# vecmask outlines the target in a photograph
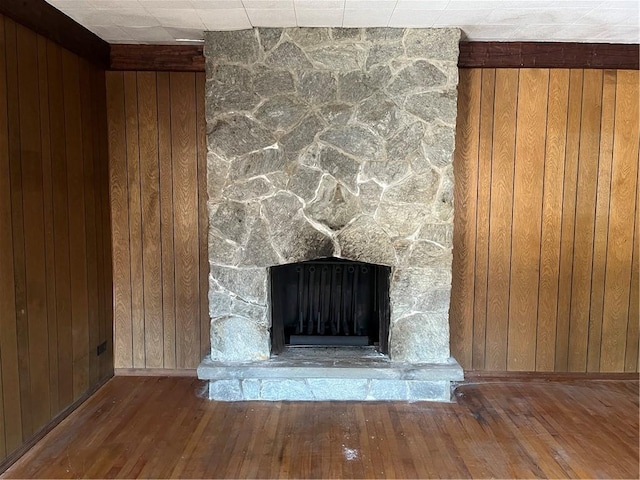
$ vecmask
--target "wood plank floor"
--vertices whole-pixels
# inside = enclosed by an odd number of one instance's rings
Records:
[[[594,478],[637,478],[639,474],[638,425],[638,380],[603,380],[552,382],[486,381],[458,386],[455,404],[414,403],[284,402],[217,403],[202,399],[204,384],[196,379],[175,377],[115,377],[7,471],[2,478],[374,478],[496,477],[500,478],[569,477]]]

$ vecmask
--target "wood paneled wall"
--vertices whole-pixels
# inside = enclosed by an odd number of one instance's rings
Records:
[[[638,248],[639,78],[638,71],[561,69],[462,69],[461,73],[455,166],[456,184],[456,210],[451,321],[452,353],[466,369],[499,371],[638,372]]]
[[[204,110],[204,73],[107,72],[107,101],[110,159],[111,203],[113,223],[113,243],[115,327],[115,368],[135,368],[191,369],[196,367],[209,349],[207,222],[206,203],[206,150]]]
[[[466,369],[501,371],[513,370],[614,372],[638,370],[638,223],[636,219],[638,160],[638,72],[617,70],[515,69],[461,69],[456,157],[456,215],[451,323],[452,353]],[[116,368],[194,368],[208,350],[205,153],[204,122],[204,73],[111,72],[107,74],[109,121],[112,169],[111,173],[116,309],[115,318]]]
[[[104,72],[34,32],[0,15],[0,462],[17,450],[53,418],[113,372],[111,341],[112,322],[111,239],[109,215],[105,88]],[[97,346],[106,340],[108,350],[98,357]]]

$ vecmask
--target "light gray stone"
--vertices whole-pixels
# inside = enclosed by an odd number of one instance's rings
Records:
[[[383,189],[380,185],[373,181],[367,181],[358,185],[359,189],[359,197],[363,210],[362,212],[373,216],[380,202]]]
[[[243,379],[240,383],[243,395],[243,399],[248,401],[261,399],[261,381],[258,379]]]
[[[408,162],[405,162],[400,159],[390,159],[383,162],[368,162],[364,165],[362,170],[363,178],[369,180],[375,180],[380,183],[385,185],[389,185],[399,181],[403,178],[407,177],[410,173]]]
[[[316,196],[312,202],[304,209],[307,216],[317,222],[325,225],[330,229],[336,231],[341,229],[361,212],[361,207],[357,198],[347,189],[330,177],[324,176],[321,182]]]
[[[443,171],[442,178],[433,207],[434,212],[438,219],[443,222],[452,223],[454,210],[453,209],[453,169],[451,165]]]
[[[271,132],[255,121],[243,115],[232,115],[232,116],[216,119],[208,128],[208,146],[211,151],[225,157],[229,157],[238,156],[269,147],[277,142]]]
[[[209,299],[209,314],[211,318],[225,316],[231,313],[232,298],[229,296],[228,292],[224,292],[210,289],[208,297]],[[215,285],[214,288],[218,288]]]
[[[404,40],[407,55],[416,58],[423,58],[445,60],[457,59],[458,55],[461,32],[459,28],[426,28],[424,29],[407,29]]]
[[[401,70],[387,87],[387,91],[392,95],[400,96],[405,95],[410,92],[421,91],[436,87],[443,87],[447,82],[447,77],[435,66],[428,62],[423,60],[419,60]]]
[[[392,60],[397,58],[404,54],[402,44],[398,43],[396,44],[375,44],[370,48],[366,63],[366,68],[369,69],[374,66],[379,65],[388,65]]]
[[[348,188],[353,192],[357,191],[356,181],[360,166],[354,159],[345,155],[331,147],[320,147],[322,148],[310,150],[301,160],[306,164],[320,169],[324,172],[329,174]]]
[[[253,82],[255,92],[263,97],[292,93],[295,89],[293,78],[292,74],[288,71],[284,70],[277,70],[266,69],[258,71],[255,76]]]
[[[444,259],[450,258],[451,254],[451,250],[434,243],[426,241],[415,241],[410,255],[408,260],[410,265],[417,267],[425,267],[435,265],[441,265]]]
[[[261,217],[254,223],[243,253],[242,259],[239,263],[240,266],[261,267],[269,267],[280,263],[279,258],[273,246],[271,238],[269,234],[266,222]]]
[[[272,379],[262,379],[261,399],[264,400],[278,401],[279,400],[306,401],[315,399],[311,390],[304,380]]]
[[[386,137],[395,131],[400,124],[397,113],[398,110],[396,104],[382,92],[377,92],[360,104],[357,113],[357,119],[359,122],[367,125],[374,129],[381,136]]]
[[[266,56],[265,63],[268,65],[276,68],[287,69],[308,69],[312,66],[304,52],[300,48],[300,47],[290,42],[282,42]]]
[[[418,235],[418,239],[426,240],[437,243],[446,248],[452,248],[453,225],[449,223],[450,224],[425,224],[421,229]]]
[[[299,93],[304,100],[313,104],[322,104],[334,101],[336,97],[337,83],[331,72],[323,71],[310,71],[301,73],[299,80]]]
[[[231,313],[234,315],[254,320],[260,323],[269,324],[267,308],[265,305],[259,305],[247,302],[237,297],[232,300]]]
[[[287,131],[302,119],[305,114],[306,108],[305,104],[295,97],[289,96],[275,96],[264,102],[256,112],[254,116],[272,131],[277,130]]]
[[[392,379],[388,380],[380,379],[371,379],[370,384],[368,398],[373,399],[396,400],[408,400],[408,390],[407,381],[403,380],[398,380]]]
[[[434,200],[439,184],[439,175],[433,170],[419,176],[412,176],[386,189],[382,197],[383,201],[403,203],[415,203],[425,205],[429,204]]]
[[[295,170],[291,173],[287,188],[291,192],[306,202],[310,201],[315,196],[322,174],[320,170],[313,168],[309,168],[303,165],[298,165]]]
[[[396,236],[407,237],[412,235],[419,230],[427,217],[429,212],[429,207],[425,205],[415,204],[393,204],[381,202],[376,211],[375,218],[378,224],[382,226],[387,231],[390,236]]]
[[[396,261],[396,256],[395,251],[387,234],[376,222],[371,216],[363,215],[345,228],[337,235],[336,239],[340,246],[341,256],[346,259],[384,265],[395,265]]]
[[[208,118],[212,118],[218,113],[231,110],[235,111],[242,110],[251,110],[259,103],[260,99],[258,95],[254,92],[252,75],[250,71],[244,68],[234,65],[217,65],[212,67],[211,78],[206,84],[206,109]]]
[[[226,202],[210,206],[210,212],[209,221],[210,227],[216,231],[221,238],[230,240],[239,244],[243,244],[246,240],[257,213],[257,207],[234,201],[224,201]]]
[[[231,180],[235,181],[239,179],[243,179],[278,172],[285,170],[287,164],[287,160],[281,149],[271,148],[259,150],[233,160],[229,173]]]
[[[315,229],[306,219],[302,211],[302,205],[298,198],[288,193],[280,193],[264,201],[262,205],[262,213],[268,222],[271,234],[276,241],[275,247],[285,261],[291,263],[319,258],[328,257],[333,254],[333,241],[323,233]]]
[[[392,138],[388,140],[387,145],[388,155],[389,159],[396,161],[402,161],[407,158],[410,153],[420,147],[420,143],[424,135],[425,130],[424,125],[420,122],[415,122],[400,129]]]
[[[360,71],[353,71],[339,75],[339,96],[341,101],[356,103],[370,96],[378,90],[376,86],[373,83],[373,78],[368,73]]]
[[[242,254],[242,248],[233,241],[221,238],[212,231],[210,231],[208,237],[208,244],[209,260],[215,264],[227,266],[237,266]]]
[[[258,60],[259,52],[259,44],[256,30],[246,30],[205,32],[205,38],[204,53],[207,58],[214,59],[219,62],[224,61],[234,62],[247,64],[252,63]]]
[[[329,45],[308,51],[307,53],[314,63],[314,66],[319,69],[324,69],[341,72],[345,72],[362,69],[364,66],[366,53],[365,49],[358,45],[352,44],[343,44],[339,45]]]
[[[455,131],[453,127],[439,125],[435,125],[428,129],[423,139],[422,146],[424,155],[428,160],[430,164],[437,168],[442,168],[452,163],[454,149],[455,147]]]
[[[405,108],[410,112],[422,119],[428,122],[438,120],[454,126],[457,113],[456,93],[455,89],[448,89],[443,91],[439,91],[419,93],[410,96],[405,103]]]
[[[365,400],[368,392],[368,381],[365,379],[350,379],[328,378],[308,378],[307,383],[315,400]]]
[[[264,50],[265,51],[269,51],[279,42],[282,35],[283,28],[258,28],[260,42]]]
[[[451,289],[447,287],[439,287],[437,288],[433,288],[420,293],[416,299],[413,308],[420,311],[427,312],[438,312],[447,313],[450,306],[450,297]]]
[[[320,27],[299,27],[297,28],[290,28],[286,29],[287,34],[291,39],[295,43],[301,47],[305,48],[310,47],[317,47],[318,45],[326,43],[330,41],[329,29]]]
[[[285,147],[288,152],[298,152],[304,148],[308,147],[315,140],[315,136],[325,128],[324,124],[322,122],[316,115],[312,114],[307,117],[303,120],[291,131],[280,139],[280,143]]]
[[[241,202],[246,202],[261,198],[270,195],[273,191],[273,187],[267,179],[263,177],[256,177],[245,181],[237,182],[230,185],[224,191],[224,196],[230,200]]]
[[[362,35],[362,29],[358,28],[331,28],[330,30],[331,36],[333,40],[360,40]]]
[[[451,399],[451,383],[447,381],[407,381],[408,391],[408,399],[411,401],[436,401],[449,402]]]
[[[410,315],[396,321],[391,330],[389,345],[390,357],[395,361],[419,363],[434,363],[445,362],[449,357],[449,340],[448,317],[447,313],[426,313],[422,312]]]
[[[335,126],[322,133],[319,138],[323,141],[362,161],[371,160],[384,161],[385,155],[384,141],[370,130],[356,125],[347,125],[345,126]]]
[[[365,29],[365,37],[367,40],[380,42],[391,41],[400,41],[404,34],[405,29],[401,28],[372,27],[371,27]]]
[[[241,388],[240,387],[240,381],[235,379],[226,379],[222,380],[213,380],[209,382],[209,399],[221,401],[240,401],[245,399]]]
[[[212,279],[222,288],[251,303],[267,305],[267,285],[268,281],[267,270],[264,268],[231,268],[213,265],[210,267]]]
[[[222,192],[228,181],[230,166],[230,162],[227,161],[214,153],[210,152],[207,155],[207,189],[208,199],[210,202],[219,200]]]
[[[268,359],[270,354],[270,347],[268,327],[264,323],[238,316],[231,315],[212,319],[211,324],[211,358],[218,361],[229,362],[242,362]]]
[[[329,125],[343,125],[349,122],[353,114],[354,109],[350,104],[338,103],[324,106],[320,109],[320,113]]]

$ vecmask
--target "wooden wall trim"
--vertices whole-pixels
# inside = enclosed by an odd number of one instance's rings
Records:
[[[109,44],[87,29],[45,1],[41,0],[9,0],[0,2],[0,14],[3,14],[30,29],[55,42],[66,49],[103,68],[107,68],[109,64]]]
[[[635,44],[571,43],[563,42],[460,42],[459,68],[483,67],[488,68],[581,68],[604,69],[639,69],[640,45]],[[147,45],[111,44],[110,69],[118,71],[179,71],[200,72],[205,70],[205,62],[202,45]]]
[[[575,43],[563,42],[461,42],[460,47],[459,67],[464,68],[580,68],[603,69],[639,69],[640,44]]]
[[[205,68],[205,62],[202,45],[146,45],[124,44],[111,44],[110,65],[111,70],[126,71],[174,71],[203,72]]]

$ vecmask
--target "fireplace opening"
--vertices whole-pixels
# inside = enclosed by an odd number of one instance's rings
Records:
[[[271,350],[273,354],[281,353],[287,345],[362,346],[374,346],[382,353],[388,353],[388,339],[390,312],[389,299],[390,267],[341,259],[331,258],[270,267],[272,311]]]

